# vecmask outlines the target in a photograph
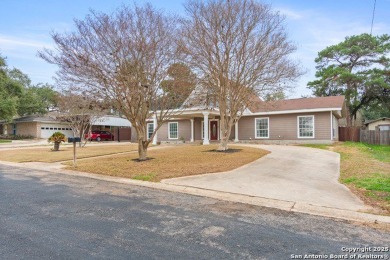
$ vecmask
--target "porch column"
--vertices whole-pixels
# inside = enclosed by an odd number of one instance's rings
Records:
[[[203,112],[204,118],[204,127],[203,131],[204,129],[203,145],[208,145],[210,144],[209,139],[209,123],[208,118],[209,112]]]
[[[194,119],[190,119],[191,125],[191,137],[190,142],[194,142]]]
[[[234,142],[239,142],[238,135],[238,120],[235,124],[235,137]]]
[[[156,131],[157,127],[157,115],[154,115],[153,119],[153,123],[154,131]],[[155,145],[157,145],[157,138],[158,140],[157,132],[156,132],[153,138],[152,144]]]

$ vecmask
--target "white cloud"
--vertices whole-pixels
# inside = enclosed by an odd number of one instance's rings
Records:
[[[45,37],[39,34],[33,35],[29,35],[25,37],[19,36],[12,36],[0,34],[0,55],[7,57],[7,63],[10,68],[17,68],[29,76],[34,84],[41,82],[46,82],[53,83],[52,77],[57,67],[49,64],[37,56],[37,52],[44,48],[53,49],[54,47],[50,42],[48,36]],[[49,40],[42,40],[46,38]]]
[[[50,43],[43,41],[38,41],[34,39],[28,38],[14,37],[12,36],[0,35],[0,49],[4,51],[9,50],[13,50],[13,49],[22,47],[29,48],[35,48],[33,49],[42,48],[53,48],[53,47]]]
[[[290,10],[292,9],[278,8],[278,11],[283,15],[287,17],[285,18],[296,20],[298,20],[303,18],[303,14],[300,13],[296,11]]]

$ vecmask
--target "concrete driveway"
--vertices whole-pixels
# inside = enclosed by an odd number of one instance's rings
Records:
[[[338,182],[340,165],[340,158],[339,154],[329,151],[311,148],[293,146],[271,145],[248,145],[260,148],[270,151],[270,154],[252,163],[229,172],[217,173],[163,180],[162,182],[169,184],[194,187],[227,192],[294,202],[355,211],[364,210],[369,209],[347,188]]]

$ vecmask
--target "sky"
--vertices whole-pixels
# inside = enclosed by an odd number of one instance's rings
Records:
[[[54,48],[54,44],[51,38],[51,32],[61,33],[74,31],[74,19],[84,19],[91,9],[107,13],[111,13],[123,4],[142,3],[149,2],[154,6],[169,13],[176,13],[180,15],[185,15],[183,4],[186,0],[152,0],[148,1],[138,0],[133,1],[117,0],[0,0],[0,6],[2,11],[0,17],[0,55],[7,58],[7,63],[10,68],[18,68],[32,79],[32,84],[45,83],[54,84],[56,66],[49,64],[37,56],[37,52],[45,48]],[[357,35],[363,33],[370,33],[373,10],[375,0],[263,0],[262,2],[271,5],[273,9],[285,16],[285,27],[290,40],[297,46],[297,51],[290,57],[297,61],[306,73],[300,78],[292,92],[288,93],[288,98],[297,98],[311,94],[311,90],[307,88],[307,82],[315,79],[315,59],[320,51],[328,46],[336,44],[344,40],[346,36]],[[376,5],[372,35],[390,34],[390,0],[376,0]]]

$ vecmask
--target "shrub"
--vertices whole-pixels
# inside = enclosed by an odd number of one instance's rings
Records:
[[[66,137],[63,133],[59,132],[54,132],[52,136],[48,138],[48,141],[49,143],[52,142],[54,143],[54,147],[53,151],[58,151],[60,146],[61,141],[62,142],[65,142]]]

